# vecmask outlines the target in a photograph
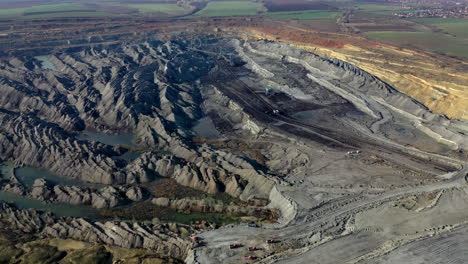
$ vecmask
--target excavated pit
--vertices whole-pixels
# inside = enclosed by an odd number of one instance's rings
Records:
[[[457,170],[463,171],[468,143],[465,123],[432,113],[427,108],[375,77],[351,65],[335,59],[327,59],[280,42],[202,35],[163,40],[151,38],[116,43],[51,49],[45,54],[43,50],[11,53],[0,58],[0,158],[2,165],[2,190],[0,200],[8,202],[8,195],[40,201],[44,206],[33,206],[46,212],[51,205],[73,204],[97,211],[97,217],[86,215],[65,219],[44,212],[36,215],[31,211],[4,204],[1,210],[6,215],[0,222],[11,224],[15,230],[37,233],[39,237],[68,238],[122,247],[151,249],[161,255],[184,259],[192,263],[239,263],[243,251],[225,252],[225,243],[246,241],[246,246],[260,244],[266,248],[256,256],[266,262],[293,256],[302,261],[301,254],[330,239],[336,239],[353,232],[355,215],[406,195],[442,189],[461,188]],[[41,177],[27,184],[14,172],[23,167],[39,168],[70,181],[66,184]],[[388,234],[376,236],[365,234],[358,235],[357,240],[376,241],[376,247],[391,238]],[[212,230],[201,233],[207,244],[199,247],[187,238],[188,233],[201,232],[206,228]],[[255,222],[262,228],[246,227],[242,225],[213,229],[217,224]],[[159,218],[169,222],[182,218],[197,219],[187,226],[170,226]],[[277,234],[283,241],[276,245],[263,245],[263,241]],[[440,176],[450,172],[458,175],[447,179]],[[370,252],[380,250],[363,243]],[[202,228],[201,220],[213,221]],[[31,221],[32,225],[22,225],[20,221]],[[133,223],[126,222],[133,217],[137,219]],[[174,218],[159,216],[173,214]],[[84,230],[95,232],[92,236]]]

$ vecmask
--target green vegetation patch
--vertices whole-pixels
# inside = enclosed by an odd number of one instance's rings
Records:
[[[24,13],[26,14],[31,13],[50,12],[54,12],[75,11],[92,11],[92,9],[88,8],[81,4],[75,3],[64,3],[62,4],[56,4],[42,5],[25,8]]]
[[[207,17],[226,16],[246,16],[257,15],[257,10],[261,9],[263,4],[246,1],[224,1],[222,2],[209,2],[206,7],[195,14],[197,16]]]
[[[0,18],[4,18],[23,17],[28,18],[51,17],[63,17],[86,16],[99,16],[108,15],[107,13],[101,12],[96,12],[93,9],[89,8],[82,4],[74,3],[65,3],[61,4],[55,4],[39,5],[30,7],[22,8],[0,9]]]
[[[365,34],[373,39],[387,41],[400,45],[405,45],[442,53],[454,56],[463,57],[468,57],[468,40],[452,37],[441,33],[429,32],[402,32],[389,31],[385,32],[369,32]]]
[[[0,263],[11,263],[12,260],[20,256],[23,252],[17,248],[13,245],[4,245],[4,244],[3,240],[1,245],[0,243]]]
[[[459,18],[413,18],[409,20],[426,24],[436,24],[455,23],[468,23],[468,21],[467,19]]]
[[[27,19],[48,18],[63,18],[84,17],[97,17],[110,16],[111,14],[104,12],[89,12],[85,11],[83,12],[65,12],[51,13],[32,15],[25,16],[23,17]]]
[[[27,8],[15,8],[13,9],[0,9],[0,16],[1,18],[10,17],[21,16],[26,11],[23,11]]]
[[[459,37],[463,38],[468,39],[468,19],[456,18],[416,18],[411,20],[413,21],[433,26],[449,34]]]
[[[356,3],[350,2],[352,3],[343,4],[343,6],[336,6],[339,7],[343,7],[354,8],[358,9],[354,13],[354,17],[365,18],[377,18],[383,15],[390,15],[396,13],[405,13],[411,10],[409,9],[403,8],[399,5],[380,4],[370,3]]]
[[[275,12],[267,13],[266,15],[270,17],[286,19],[312,20],[313,19],[335,19],[341,16],[340,12],[327,11],[313,10],[309,10],[307,11],[299,11],[279,12]]]
[[[68,264],[94,263],[99,264],[112,264],[112,254],[103,247],[101,245],[96,248],[92,248],[81,250],[77,250],[66,256],[66,258],[61,262]]]
[[[123,6],[125,7],[137,9],[139,12],[144,13],[153,13],[157,12],[171,14],[171,15],[178,14],[182,14],[187,12],[187,10],[186,9],[175,4],[164,4],[160,3],[162,4],[111,4],[114,6]]]
[[[401,13],[406,13],[410,10],[388,10],[386,11],[374,11],[370,12],[370,14],[377,15],[389,15]]]
[[[100,211],[102,219],[115,219],[137,221],[150,221],[155,218],[157,218],[164,222],[174,222],[184,224],[189,224],[196,221],[204,220],[221,225],[241,222],[239,217],[218,213],[207,213],[181,212],[165,207],[161,207],[153,204],[149,201],[143,201],[134,203],[128,206],[108,209],[101,209]]]
[[[55,247],[44,245],[34,245],[34,247],[33,247],[22,256],[22,263],[34,263],[39,264],[58,263],[59,260],[63,259],[64,256],[65,258],[66,253],[61,251],[60,251]]]
[[[401,7],[399,6],[390,5],[378,4],[366,3],[363,3],[359,4],[352,4],[353,7],[356,7],[362,10],[369,11],[384,11],[397,10],[401,10]]]
[[[14,8],[0,9],[0,17],[12,17],[21,15],[25,15],[39,13],[44,13],[55,12],[53,13],[61,12],[80,11],[78,12],[85,11],[94,11],[88,8],[81,4],[67,3],[69,4],[61,4],[41,5],[29,7],[21,8]]]

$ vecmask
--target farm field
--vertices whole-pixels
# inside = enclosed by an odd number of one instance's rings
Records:
[[[55,4],[41,5],[29,7],[22,8],[0,9],[0,17],[9,17],[21,15],[33,15],[39,13],[45,13],[52,12],[56,13],[61,12],[86,12],[93,11],[92,9],[88,8],[81,4],[73,3],[69,3],[67,4]]]
[[[64,3],[62,4],[49,4],[33,6],[29,7],[17,8],[4,8],[0,9],[0,18],[20,18],[31,19],[47,17],[55,18],[56,17],[73,17],[78,16],[82,17],[101,16],[111,15],[107,12],[97,11],[94,9],[78,3]]]
[[[221,2],[209,2],[206,7],[195,14],[197,16],[205,17],[228,16],[247,16],[256,15],[258,9],[262,8],[262,4],[252,2],[244,1],[225,1]]]
[[[363,3],[348,3],[347,7],[355,7],[356,9],[352,11],[348,25],[349,28],[356,33],[364,35],[374,40],[380,41],[395,45],[441,53],[462,58],[468,57],[468,32],[466,29],[468,25],[468,20],[464,19],[422,18],[405,19],[393,16],[394,13],[404,13],[409,10],[403,6]]]
[[[276,18],[289,19],[297,19],[301,20],[314,19],[335,19],[339,17],[340,17],[341,13],[339,12],[328,11],[316,10],[309,10],[307,11],[299,11],[279,12],[275,12],[267,13],[266,15],[270,17]]]
[[[354,8],[354,13],[359,15],[360,17],[365,18],[379,18],[383,15],[390,15],[394,13],[403,13],[409,10],[399,5],[382,4],[366,3],[346,3],[348,4],[338,5],[335,6],[340,7]]]
[[[408,11],[409,10],[399,9],[397,10],[391,10],[375,11],[370,11],[369,13],[373,15],[390,15],[398,13],[404,13]]]
[[[453,35],[457,37],[468,39],[468,19],[460,19],[430,18],[416,18],[411,20],[415,22],[433,26],[449,34]]]
[[[164,4],[160,3],[152,4],[128,4],[116,3],[112,3],[109,5],[115,6],[119,6],[137,9],[139,12],[144,13],[156,13],[154,12],[162,13],[166,13],[171,15],[182,14],[186,13],[188,11],[185,9],[175,4]]]
[[[27,19],[31,19],[50,18],[59,18],[78,17],[106,17],[114,15],[106,12],[96,11],[82,11],[76,12],[78,11],[73,11],[67,12],[69,11],[63,11],[65,12],[60,12],[42,13],[40,14],[28,15],[21,18]]]
[[[336,19],[312,19],[308,20],[297,20],[300,22],[305,25],[309,28],[313,30],[321,31],[326,32],[337,32],[340,30],[338,25]]]
[[[181,15],[187,13],[188,10],[174,4],[146,4],[128,3],[106,2],[101,5],[96,5],[88,3],[82,3],[45,4],[28,7],[14,8],[4,8],[0,9],[0,18],[20,18],[27,19],[46,18],[69,17],[101,17],[126,14],[136,9],[139,13],[165,13],[169,15]]]
[[[352,4],[352,6],[360,9],[366,11],[388,11],[401,10],[401,7],[399,6],[386,5],[378,4],[367,3],[364,3],[360,4]]]
[[[468,40],[452,37],[441,33],[429,32],[406,32],[387,31],[383,32],[368,32],[364,34],[375,40],[389,42],[393,44],[422,49],[438,52],[445,53],[449,55],[468,58]]]

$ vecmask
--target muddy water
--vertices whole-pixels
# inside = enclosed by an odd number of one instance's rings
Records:
[[[45,56],[39,56],[33,57],[36,59],[40,61],[41,61],[41,68],[46,69],[47,69],[55,71],[57,70],[53,64],[51,62],[48,57],[48,56],[43,55]]]
[[[97,212],[94,208],[67,204],[49,204],[29,198],[6,192],[0,191],[0,201],[12,203],[19,208],[28,208],[51,212],[58,216],[68,216],[92,218],[99,216]],[[44,178],[51,182],[63,185],[85,185],[87,184],[80,181],[67,179],[65,178],[56,176],[46,170],[27,167],[19,168],[15,171],[18,178],[26,185],[31,186],[35,179],[40,178]],[[6,164],[0,165],[0,172],[3,179],[7,179],[11,174],[11,170],[16,167],[12,164],[8,163]]]
[[[209,117],[206,117],[201,119],[197,122],[193,128],[194,131],[197,136],[210,139],[218,139],[222,136],[216,128],[212,121]]]

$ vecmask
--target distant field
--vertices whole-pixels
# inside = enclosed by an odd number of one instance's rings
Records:
[[[359,9],[354,11],[350,19],[353,27],[358,29],[360,33],[365,35],[372,39],[410,48],[414,48],[442,53],[453,56],[464,57],[468,57],[468,20],[464,19],[417,18],[413,19],[402,19],[391,15],[394,13],[405,13],[410,10],[398,5],[368,3],[348,3],[344,5],[350,7],[355,7]]]
[[[113,2],[103,2],[104,6],[100,6],[98,9],[89,7],[84,4],[74,3],[52,4],[40,5],[29,7],[0,9],[0,18],[24,18],[29,19],[51,17],[49,18],[64,17],[92,17],[116,15],[122,14],[115,10],[118,8],[132,8],[137,10],[142,13],[151,13],[155,12],[166,13],[170,15],[174,15],[187,13],[187,10],[174,4],[129,4]],[[110,9],[106,11],[106,5]]]
[[[378,4],[370,4],[372,3],[366,4],[367,3],[363,3],[359,4],[351,4],[351,6],[356,7],[362,10],[367,11],[384,11],[401,10],[401,7],[399,6],[390,5]]]
[[[301,11],[279,12],[271,12],[266,14],[267,16],[276,18],[291,19],[307,20],[308,19],[335,19],[339,17],[340,17],[341,13],[339,12],[326,11],[316,10],[310,10],[308,11]]]
[[[402,8],[400,5],[379,4],[367,3],[356,3],[350,2],[352,3],[347,3],[342,6],[343,7],[355,8],[359,9],[354,11],[354,14],[363,18],[377,18],[382,16],[383,15],[390,15],[394,13],[398,13],[407,12],[410,10]]]
[[[222,2],[209,2],[206,7],[195,14],[197,16],[207,17],[226,16],[243,16],[256,15],[258,10],[263,6],[259,3],[257,3],[246,1],[224,1]]]
[[[409,11],[407,10],[388,10],[384,11],[373,11],[369,12],[370,14],[375,15],[390,15],[396,13],[406,13]]]
[[[44,17],[49,17],[72,16],[92,16],[103,15],[104,13],[93,10],[81,4],[68,3],[66,4],[56,4],[40,5],[29,7],[22,8],[0,9],[0,18],[23,17],[29,18]]]
[[[366,35],[372,39],[386,41],[399,45],[429,50],[448,54],[449,55],[468,58],[468,40],[452,37],[441,33],[429,32],[396,32],[388,31],[386,32],[367,32]]]
[[[339,27],[337,23],[336,19],[312,19],[308,20],[302,20],[301,23],[308,26],[310,29],[319,31],[330,32],[335,32],[339,31]]]
[[[316,1],[293,0],[271,0],[264,3],[269,12],[279,12],[294,11],[317,10],[324,10],[337,9],[330,6],[325,3]]]
[[[104,12],[86,11],[82,11],[84,12],[65,12],[47,13],[37,14],[24,16],[23,18],[29,19],[48,18],[63,18],[72,17],[70,18],[77,17],[100,17],[111,16],[112,14]]]
[[[45,5],[41,5],[29,7],[21,8],[16,8],[0,9],[0,16],[5,17],[9,17],[21,15],[25,15],[37,13],[54,12],[54,13],[61,12],[65,12],[76,11],[80,12],[93,11],[81,4],[69,4],[61,4]]]
[[[144,13],[149,13],[158,12],[170,14],[170,15],[183,14],[187,12],[187,10],[175,4],[123,4],[117,3],[115,4],[113,3],[109,5],[116,6],[120,6],[137,9],[139,12]]]
[[[452,18],[454,19],[446,18],[416,18],[410,20],[424,24],[431,25],[448,33],[457,37],[468,39],[468,19],[461,19]]]

